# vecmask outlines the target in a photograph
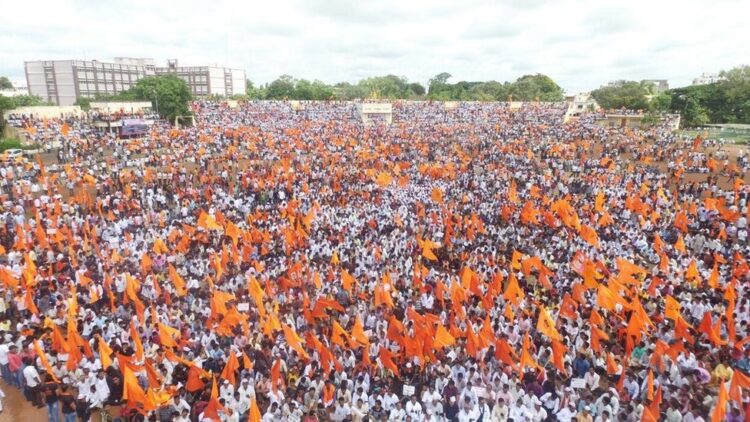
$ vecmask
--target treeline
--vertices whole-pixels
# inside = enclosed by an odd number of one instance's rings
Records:
[[[606,109],[624,108],[658,113],[667,112],[681,114],[681,124],[686,127],[700,126],[710,123],[741,123],[750,124],[750,66],[742,66],[720,73],[724,80],[711,84],[696,85],[672,89],[657,94],[654,85],[647,82],[621,81],[592,91],[591,94],[600,106]]]
[[[447,73],[441,73],[429,80],[427,88],[417,82],[410,82],[407,78],[394,75],[388,75],[363,79],[355,84],[343,82],[332,85],[317,80],[312,82],[304,79],[296,79],[288,75],[284,75],[267,84],[256,87],[251,81],[247,81],[246,99],[291,100],[343,100],[366,99],[399,99],[457,101],[505,101],[510,98],[520,101],[562,101],[565,93],[552,79],[545,75],[525,75],[513,82],[500,83],[496,81],[476,82],[461,81],[454,83],[448,83],[451,75]]]
[[[172,121],[177,116],[191,115],[189,104],[192,98],[190,89],[185,81],[176,75],[168,74],[146,77],[141,79],[128,90],[112,95],[97,94],[94,98],[79,97],[75,104],[81,106],[82,110],[89,111],[91,101],[150,101],[155,109],[162,118]]]
[[[46,105],[50,105],[50,103],[45,102],[41,97],[30,95],[23,95],[8,97],[0,95],[0,135],[2,135],[2,129],[4,128],[5,120],[3,117],[5,112],[11,110],[21,107],[37,106]],[[11,84],[10,88],[12,88]]]

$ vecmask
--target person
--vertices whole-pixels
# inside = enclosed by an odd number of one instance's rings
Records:
[[[591,409],[589,405],[585,405],[581,410],[576,417],[578,422],[593,422],[593,417],[591,413],[590,414]]]
[[[406,404],[405,409],[407,415],[413,420],[421,420],[423,416],[423,411],[421,403],[417,401],[416,395],[412,395],[409,400]]]
[[[577,416],[575,404],[573,401],[569,401],[568,404],[561,409],[556,413],[556,417],[559,422],[570,422],[574,420]]]
[[[351,408],[352,416],[352,422],[362,422],[367,420],[368,414],[368,409],[367,405],[362,398],[358,398],[355,406]]]
[[[76,410],[76,406],[75,391],[71,391],[71,387],[66,384],[62,384],[60,387],[60,393],[58,399],[59,399],[61,412],[63,416],[63,422],[76,422],[77,414]]]
[[[22,373],[25,387],[24,390],[24,394],[27,400],[31,402],[37,407],[43,407],[43,401],[40,392],[40,387],[42,382],[39,373],[36,368],[32,363],[30,358],[26,358],[24,361],[24,366]]]
[[[468,396],[464,398],[462,407],[458,414],[458,422],[476,422],[479,417],[479,411],[478,407],[472,404],[472,399]]]
[[[478,409],[475,392],[486,391],[491,402],[502,397],[513,420],[540,418],[533,399],[541,399],[548,419],[569,417],[570,403],[591,406],[593,417],[642,419],[650,368],[665,405],[676,398],[684,418],[687,397],[707,399],[690,405],[697,420],[717,398],[719,379],[731,383],[748,364],[750,247],[745,240],[750,184],[718,176],[739,173],[734,168],[708,170],[706,144],[671,133],[665,119],[647,130],[600,126],[601,113],[586,113],[568,121],[566,103],[510,104],[503,102],[394,102],[394,123],[358,121],[358,102],[308,102],[299,111],[287,102],[245,102],[233,107],[201,99],[190,103],[197,125],[178,129],[159,122],[140,139],[124,142],[96,130],[88,119],[18,119],[17,127],[37,130],[32,140],[47,148],[49,140],[65,138],[64,165],[43,158],[26,166],[0,162],[0,183],[8,196],[0,212],[0,279],[8,294],[0,303],[0,330],[8,347],[8,368],[24,388],[23,361],[72,385],[95,409],[118,403],[128,389],[176,393],[172,405],[200,417],[208,404],[215,375],[225,406],[242,411],[255,399],[272,418],[295,420],[294,401],[303,402],[305,413],[318,409],[320,401],[334,414],[340,398],[350,410],[360,401],[372,410],[379,399],[385,414],[407,405],[401,385],[418,385],[423,414],[456,420],[466,401]],[[159,406],[122,402],[127,412],[157,419]],[[570,376],[582,377],[588,387],[623,389],[566,391]],[[442,399],[428,399],[433,387]],[[112,364],[101,353],[110,347]]]
[[[381,400],[377,399],[379,400],[375,400],[375,403],[372,408],[369,409],[369,417],[375,421],[379,421],[387,419],[388,415],[384,408],[383,408]]]
[[[491,419],[491,411],[489,406],[486,402],[485,396],[479,396],[478,401],[478,410],[479,414],[477,418],[477,422],[489,422]]]
[[[396,422],[405,422],[407,414],[400,401],[399,401],[394,404],[392,409],[389,414],[388,420]]]
[[[502,397],[498,397],[495,405],[493,406],[490,420],[493,422],[507,422],[509,414],[509,410],[504,398]]]
[[[350,417],[352,413],[350,408],[345,401],[344,397],[339,397],[338,401],[332,410],[331,417],[331,421],[343,421]]]
[[[38,386],[38,390],[45,403],[47,408],[48,418],[50,422],[59,422],[60,418],[60,411],[58,391],[59,385],[52,377],[50,374],[45,374],[43,383]]]

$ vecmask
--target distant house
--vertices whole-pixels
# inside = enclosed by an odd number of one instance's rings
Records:
[[[721,76],[717,73],[710,73],[704,72],[698,77],[693,79],[692,85],[703,85],[716,83],[721,81],[725,79],[725,78]]]
[[[599,109],[599,106],[596,101],[589,92],[584,92],[575,95],[566,97],[566,102],[568,102],[568,109],[566,113],[566,119],[579,116],[583,113]]]

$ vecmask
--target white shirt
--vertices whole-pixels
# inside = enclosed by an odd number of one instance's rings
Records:
[[[420,420],[422,415],[422,408],[421,404],[417,401],[412,403],[411,399],[406,404],[405,408],[408,415],[414,420]]]
[[[22,372],[26,382],[26,385],[33,388],[40,384],[40,377],[38,372],[36,368],[32,365],[25,367]]]
[[[9,348],[7,344],[0,344],[0,365],[7,365],[9,361],[8,362],[8,358]]]

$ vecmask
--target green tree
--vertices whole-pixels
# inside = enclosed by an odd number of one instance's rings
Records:
[[[151,101],[156,110],[158,103],[158,109],[160,116],[171,121],[177,116],[187,115],[191,114],[189,106],[192,96],[189,88],[184,80],[175,75],[168,74],[148,77],[139,80],[136,84],[128,90],[121,93],[118,97],[123,100],[136,100]]]
[[[642,110],[648,108],[648,102],[647,95],[649,95],[648,83],[643,82],[629,81],[621,80],[607,86],[596,89],[591,92],[592,96],[603,109],[616,109],[623,108],[635,110]]]
[[[729,121],[746,123],[750,123],[750,66],[741,66],[720,73],[725,79],[717,84],[719,89],[723,91],[726,106],[724,119]]]
[[[78,97],[75,102],[74,105],[80,106],[83,111],[89,111],[90,109],[90,105],[92,101],[92,99],[87,97]]]
[[[452,76],[451,73],[443,72],[436,75],[428,81],[428,94],[430,98],[435,99],[450,99],[450,94],[446,94],[451,90],[447,82]]]
[[[564,93],[561,87],[554,82],[550,77],[542,74],[536,74],[534,75],[525,75],[519,78],[510,86],[509,93],[513,96],[514,100],[529,101],[539,100],[540,101],[562,101],[564,98]]]
[[[333,87],[318,80],[316,80],[311,83],[311,90],[313,99],[318,100],[329,100],[335,97]]]
[[[651,98],[648,105],[649,111],[654,112],[660,113],[669,111],[671,107],[672,98],[667,92],[663,92],[658,94]]]
[[[355,85],[348,82],[342,82],[335,84],[332,88],[334,95],[337,99],[344,100],[352,100],[368,98],[367,97],[369,93],[366,87],[362,86],[358,84]]]
[[[409,84],[409,89],[413,95],[417,96],[421,96],[425,95],[426,91],[425,87],[419,83],[415,82]]]
[[[6,90],[10,90],[15,88],[14,87],[10,80],[5,76],[0,76],[0,89]]]
[[[266,90],[263,86],[255,87],[252,81],[248,79],[246,83],[246,94],[249,98],[254,100],[257,99],[265,99],[267,94]]]
[[[289,75],[282,75],[268,85],[266,92],[266,99],[293,99],[295,91],[295,81],[293,77]]]

